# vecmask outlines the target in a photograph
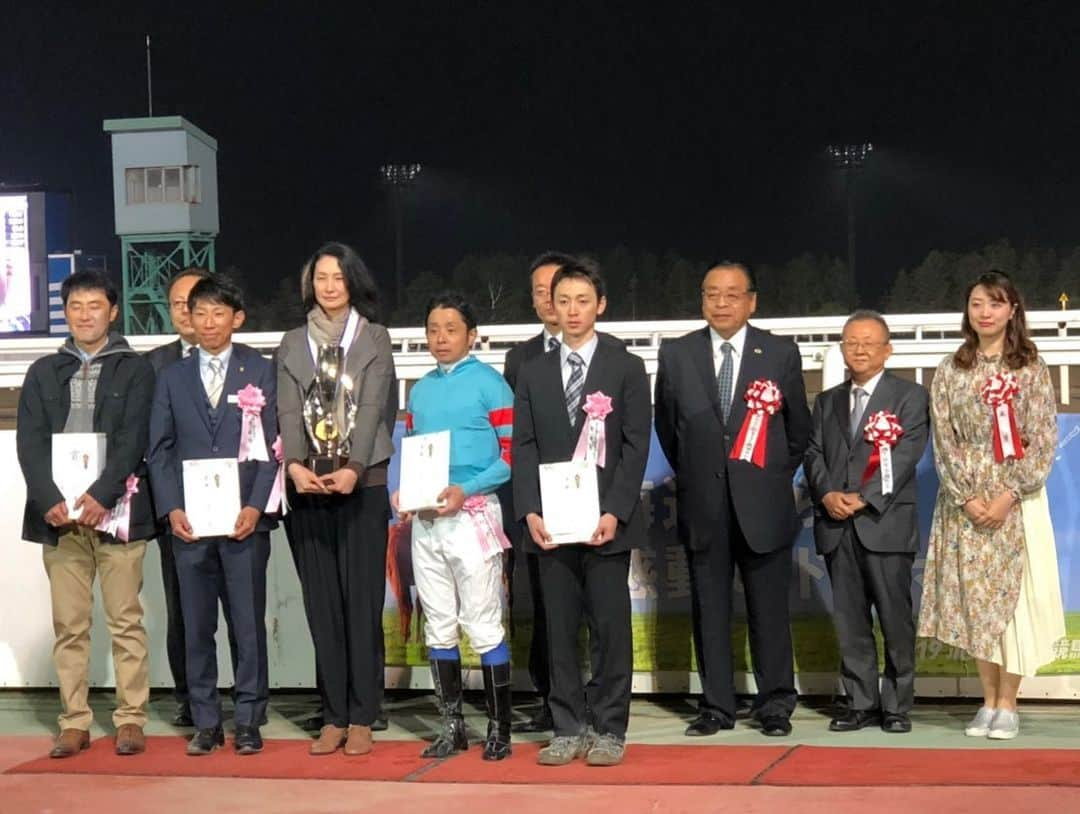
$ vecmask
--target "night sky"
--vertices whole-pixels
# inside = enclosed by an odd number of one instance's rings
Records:
[[[219,140],[221,227],[218,267],[238,266],[247,278],[292,276],[315,246],[330,238],[354,243],[387,286],[392,278],[392,228],[376,168],[386,161],[419,161],[426,166],[409,198],[406,221],[406,268],[446,272],[467,253],[532,253],[549,247],[602,252],[617,245],[700,258],[739,257],[752,263],[782,262],[803,251],[846,253],[843,184],[824,154],[828,142],[872,141],[876,148],[858,187],[860,287],[872,295],[934,248],[966,250],[1005,236],[1019,247],[1080,245],[1080,7],[1075,3],[860,3],[841,13],[835,4],[809,4],[801,13],[767,3],[647,3],[640,12],[623,3],[410,2],[288,5],[224,12],[210,4],[54,3],[9,1],[0,66],[0,180],[73,189],[77,199],[76,242],[83,250],[119,255],[113,231],[109,147],[102,119],[146,115],[144,33],[153,35],[155,115],[183,115]]]

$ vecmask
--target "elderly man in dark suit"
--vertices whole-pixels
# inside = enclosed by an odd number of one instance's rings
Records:
[[[698,716],[687,728],[686,735],[709,735],[734,726],[736,704],[730,639],[734,568],[738,568],[745,589],[752,662],[758,691],[752,710],[766,736],[790,735],[790,716],[796,704],[788,600],[792,571],[791,549],[799,527],[791,481],[806,448],[810,426],[799,352],[794,342],[747,325],[757,306],[755,281],[748,266],[726,260],[709,269],[702,284],[702,310],[708,326],[661,346],[655,390],[655,424],[660,443],[677,476],[678,530],[688,550],[691,575],[694,639],[703,693]]]
[[[533,307],[542,325],[541,332],[530,339],[509,349],[504,360],[503,374],[512,391],[516,388],[517,376],[523,364],[529,360],[560,348],[562,332],[551,298],[551,282],[557,271],[573,258],[561,252],[544,252],[530,263],[530,290]],[[533,612],[533,626],[530,644],[528,666],[530,677],[541,702],[540,707],[531,718],[514,726],[512,731],[521,733],[550,731],[553,725],[548,699],[550,688],[545,612],[536,553],[525,550],[524,555]],[[522,549],[520,543],[524,538],[524,530],[513,516],[513,488],[511,480],[499,493],[507,534],[516,547],[509,552],[508,572],[512,591],[512,577]]]
[[[884,371],[891,350],[889,326],[878,312],[857,310],[844,325],[841,347],[851,378],[819,395],[815,403],[812,432],[804,463],[815,510],[815,539],[818,552],[825,557],[832,586],[835,626],[841,654],[842,679],[850,709],[830,722],[831,731],[853,731],[874,724],[891,733],[908,733],[912,727],[908,716],[914,700],[915,634],[912,605],[912,565],[918,547],[916,466],[928,443],[929,397],[924,387]],[[879,682],[878,660],[871,610],[875,608],[885,641],[885,679]]]
[[[526,363],[518,377],[514,411],[513,452],[514,505],[516,514],[528,524],[529,538],[526,544],[537,555],[547,623],[551,686],[549,699],[554,721],[555,738],[537,756],[542,765],[564,765],[581,756],[591,765],[616,765],[623,760],[629,711],[633,653],[628,578],[631,548],[645,542],[645,527],[640,505],[640,492],[648,453],[650,430],[648,381],[642,360],[616,341],[597,335],[594,323],[606,306],[604,284],[595,266],[578,259],[563,266],[553,279],[553,298],[563,332],[563,345],[558,353],[545,354]],[[573,544],[554,544],[544,524],[559,508],[540,504],[539,465],[573,460],[584,432],[591,438],[590,421],[603,425],[605,453],[596,456],[600,520],[590,537]],[[578,661],[578,631],[583,620],[589,626],[592,678],[587,696]]]
[[[188,298],[199,346],[198,352],[164,370],[158,379],[151,413],[148,461],[157,513],[168,518],[180,587],[185,630],[187,675],[192,716],[197,730],[187,748],[188,755],[206,755],[224,743],[217,689],[216,633],[220,581],[224,578],[231,622],[238,643],[235,691],[235,750],[240,754],[254,754],[263,748],[259,725],[265,715],[269,694],[265,620],[266,568],[270,551],[269,533],[277,521],[264,513],[279,468],[268,446],[238,464],[241,509],[228,536],[196,537],[187,516],[182,476],[183,461],[216,458],[239,460],[242,436],[258,442],[257,435],[245,435],[240,391],[249,386],[265,400],[255,420],[261,427],[264,445],[277,438],[276,377],[273,365],[254,349],[232,342],[232,333],[244,323],[243,296],[232,283],[214,276],[196,282]]]

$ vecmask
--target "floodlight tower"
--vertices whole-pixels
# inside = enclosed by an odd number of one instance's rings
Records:
[[[856,267],[856,240],[855,193],[856,179],[873,149],[870,143],[830,145],[827,149],[834,166],[844,172],[846,191],[847,223],[847,247],[849,272],[857,288]]]
[[[394,217],[395,239],[395,296],[398,306],[403,302],[404,280],[403,257],[403,196],[406,188],[410,186],[422,169],[421,164],[385,164],[380,167],[380,177],[389,190]]]
[[[165,333],[171,331],[167,297],[169,281],[177,272],[194,265],[213,271],[215,267],[214,241],[219,231],[216,160],[217,141],[181,116],[105,120],[102,128],[111,135],[116,235],[121,239],[124,332],[128,334]]]

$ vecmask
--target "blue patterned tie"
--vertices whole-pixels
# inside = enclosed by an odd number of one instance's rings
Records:
[[[560,346],[560,342],[557,338],[553,337],[548,337],[546,350],[549,352],[558,350]]]
[[[865,398],[867,394],[863,388],[857,387],[852,388],[853,402],[850,417],[850,437],[852,441],[856,441],[860,434],[860,428],[861,420],[865,407]]]
[[[720,349],[723,357],[717,376],[718,395],[724,420],[726,423],[730,413],[733,390],[733,346],[728,342],[723,342]]]
[[[584,376],[583,372],[584,362],[580,355],[572,351],[568,356],[567,360],[571,367],[571,371],[567,383],[565,391],[565,397],[568,414],[571,425],[576,423],[578,411],[580,406],[584,381]]]

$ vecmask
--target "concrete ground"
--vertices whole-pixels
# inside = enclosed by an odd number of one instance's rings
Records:
[[[875,813],[912,812],[1080,811],[1080,788],[974,786],[958,787],[908,786],[901,788],[787,788],[771,786],[611,786],[440,784],[291,780],[0,774],[0,814],[65,811],[186,812],[339,812],[422,806],[482,806],[494,813],[510,807],[515,814],[558,809],[560,814],[618,807],[620,814],[641,811],[829,812],[836,814],[872,806]],[[808,699],[796,711],[792,738],[768,740],[742,719],[734,730],[692,742],[697,745],[796,745],[911,748],[1080,749],[1080,704],[1025,703],[1022,707],[1022,735],[1013,742],[999,742],[964,737],[962,727],[975,710],[975,703],[920,704],[913,715],[914,732],[906,736],[888,735],[875,728],[843,735],[827,732],[831,708],[823,699]],[[49,748],[59,707],[55,690],[0,692],[0,772],[44,754]],[[693,711],[692,699],[668,696],[634,699],[628,743],[688,743],[682,732]],[[431,694],[391,693],[386,704],[391,729],[380,738],[420,741],[438,722]],[[268,724],[261,730],[267,738],[309,738],[301,723],[315,708],[315,696],[309,693],[278,693],[272,698]],[[168,723],[174,708],[171,696],[156,693],[152,700],[147,735],[184,735]],[[110,692],[94,692],[91,698],[96,717],[92,737],[112,736]],[[466,711],[472,729],[483,732],[482,698],[470,695]],[[514,737],[543,742],[544,735]]]

